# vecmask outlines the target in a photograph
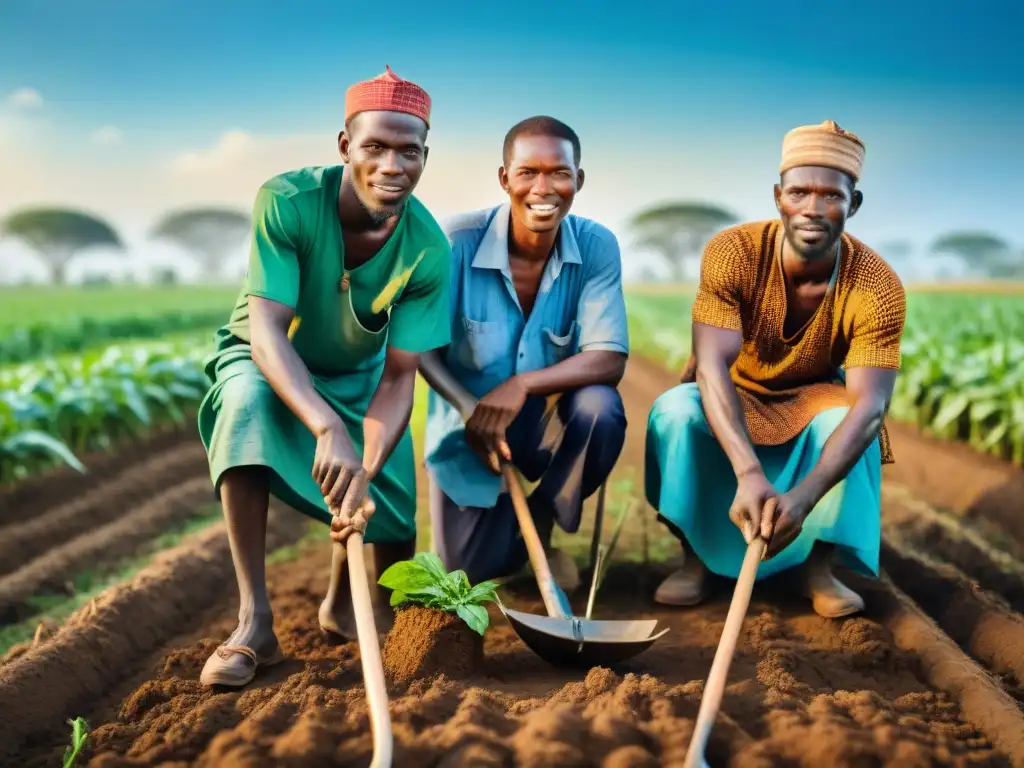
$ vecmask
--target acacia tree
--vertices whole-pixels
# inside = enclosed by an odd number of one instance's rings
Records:
[[[0,224],[0,234],[24,241],[38,252],[51,269],[51,280],[57,284],[66,284],[66,266],[76,254],[85,248],[97,246],[110,246],[123,250],[124,246],[117,232],[105,221],[93,215],[75,210],[52,208],[33,208],[10,214]]]
[[[713,204],[697,202],[671,202],[657,205],[640,211],[631,218],[630,226],[637,235],[636,245],[656,252],[663,258],[677,279],[682,279],[693,265],[699,265],[704,246],[719,230],[737,223],[738,217],[727,209]]]
[[[1004,278],[1024,276],[1024,261],[1020,254],[1014,252],[1008,242],[997,236],[983,231],[961,231],[947,233],[936,239],[932,244],[930,249],[933,254],[953,256],[963,262],[970,272],[989,278]]]
[[[219,272],[225,256],[244,242],[249,233],[251,220],[249,215],[234,209],[225,208],[205,207],[174,212],[167,215],[154,226],[149,235],[154,238],[172,241],[197,255],[201,262],[204,273],[209,277],[215,277]]]

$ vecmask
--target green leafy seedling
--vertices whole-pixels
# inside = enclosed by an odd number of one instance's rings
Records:
[[[66,748],[63,758],[63,768],[72,768],[88,736],[88,724],[83,718],[79,717],[74,720],[67,721],[72,727],[72,744]]]
[[[472,629],[483,636],[489,622],[489,617],[484,603],[497,600],[496,589],[498,585],[491,581],[485,581],[473,586],[464,571],[458,569],[448,574],[440,558],[433,552],[419,552],[412,559],[395,563],[384,572],[378,580],[378,584],[393,591],[390,602],[392,606],[413,603],[456,614]]]

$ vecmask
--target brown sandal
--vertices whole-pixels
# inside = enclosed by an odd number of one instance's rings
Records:
[[[224,644],[218,647],[208,659],[200,676],[200,681],[203,685],[212,686],[217,685],[235,687],[244,686],[253,680],[259,668],[271,666],[283,661],[284,657],[279,645],[268,658],[260,660],[255,652],[249,646]],[[252,662],[240,669],[237,665],[231,662],[236,654]]]

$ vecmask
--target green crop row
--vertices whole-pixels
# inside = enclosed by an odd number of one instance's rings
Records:
[[[82,352],[127,339],[156,339],[177,333],[207,329],[211,332],[226,320],[228,312],[222,307],[216,310],[186,312],[173,310],[161,315],[141,314],[107,318],[84,316],[58,322],[43,321],[12,328],[0,335],[0,365],[19,363],[57,355]]]
[[[107,449],[156,428],[187,423],[209,385],[202,369],[203,356],[208,352],[208,344],[181,342],[120,345],[66,360],[39,361],[0,371],[0,483],[8,482],[62,462],[84,472],[78,457],[84,452]]]
[[[911,293],[908,297],[908,316],[902,344],[902,361],[889,416],[945,438],[969,443],[976,449],[1016,463],[1024,463],[1024,297],[1013,295]],[[633,352],[661,362],[672,372],[679,371],[689,355],[692,295],[631,294],[627,298]]]
[[[1024,463],[1024,297],[957,296],[911,296],[906,327],[902,343],[902,366],[890,410],[892,418],[916,424],[919,428],[945,438],[969,443],[976,449],[1016,463]]]
[[[40,323],[59,325],[71,323],[82,317],[104,320],[130,316],[142,317],[164,315],[177,312],[188,314],[218,312],[227,315],[237,295],[237,286],[168,286],[118,285],[114,286],[38,286],[0,287],[0,337],[6,336],[13,328]]]

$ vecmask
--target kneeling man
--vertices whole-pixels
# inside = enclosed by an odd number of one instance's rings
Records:
[[[420,371],[431,386],[426,442],[432,527],[436,551],[449,569],[462,568],[473,582],[512,575],[527,563],[527,554],[498,462],[510,461],[535,487],[529,495],[530,507],[558,584],[571,591],[580,581],[571,557],[549,546],[554,524],[571,533],[579,529],[583,501],[600,487],[614,466],[624,442],[626,421],[617,385],[625,370],[628,340],[619,248],[615,236],[599,223],[568,213],[584,181],[578,136],[567,125],[550,117],[534,117],[518,123],[506,134],[498,179],[509,200],[501,206],[453,217],[445,226],[453,251],[451,344],[421,358]]]
[[[862,598],[832,576],[832,558],[860,573],[877,576],[880,541],[880,465],[892,462],[884,421],[898,369],[906,303],[904,287],[882,257],[844,231],[846,220],[860,208],[864,196],[857,188],[865,148],[858,138],[830,121],[794,129],[784,138],[779,183],[773,188],[779,219],[731,227],[715,236],[706,247],[693,314],[693,359],[683,383],[660,396],[649,415],[645,482],[648,500],[683,543],[686,563],[659,586],[655,599],[666,604],[691,605],[703,599],[706,570],[734,579],[738,575],[747,542],[759,534],[769,541],[766,560],[759,565],[759,579],[799,566],[804,592],[819,615],[837,618],[863,609]]]

